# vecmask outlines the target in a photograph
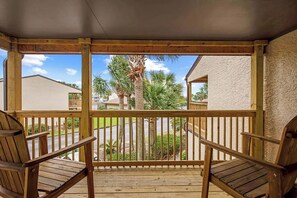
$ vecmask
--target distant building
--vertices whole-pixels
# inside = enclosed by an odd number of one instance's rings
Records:
[[[33,75],[31,76],[27,76],[22,78],[22,109],[25,110],[69,110],[69,94],[80,94],[81,90],[77,89],[65,84],[43,76],[41,75]],[[0,81],[0,108],[4,110],[4,101],[3,92],[4,94],[3,85],[3,78]]]
[[[105,104],[107,110],[108,109],[119,109],[119,100],[118,98],[115,98],[111,99],[105,102],[102,103]],[[128,98],[124,97],[124,109],[127,109],[128,107],[127,99]]]

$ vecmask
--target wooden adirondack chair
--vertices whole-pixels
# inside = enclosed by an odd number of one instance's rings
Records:
[[[204,140],[200,140],[206,146],[205,155],[205,160],[203,174],[202,198],[207,198],[208,196],[209,182],[211,182],[219,187],[234,197],[259,197],[280,198],[286,196],[290,197],[289,192],[294,185],[297,175],[297,116],[286,125],[283,131],[282,137],[280,141],[275,139],[252,134],[247,133],[243,133],[243,149],[245,154],[240,153],[217,144]],[[249,151],[250,141],[253,137],[262,141],[266,141],[277,144],[280,144],[275,164],[269,162],[256,159],[248,155]],[[233,160],[217,164],[212,166],[211,164],[213,148],[237,158]]]
[[[93,170],[91,152],[92,154],[91,144],[95,139],[95,137],[88,137],[72,145],[51,153],[48,153],[47,148],[47,132],[40,133],[25,137],[23,126],[13,117],[1,111],[0,114],[0,195],[4,197],[21,197],[32,198],[41,196],[44,197],[57,197],[82,179],[87,176],[88,188],[88,193],[89,197],[94,197],[93,174]],[[55,158],[67,152],[72,151],[84,145],[86,160],[85,158],[86,163],[77,162]],[[30,159],[27,140],[39,138],[40,150],[41,156],[34,159]]]

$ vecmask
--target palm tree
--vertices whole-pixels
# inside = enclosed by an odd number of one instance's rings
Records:
[[[99,75],[97,77],[96,75],[93,81],[93,89],[96,94],[101,98],[108,98],[111,94],[110,88],[107,81],[104,79]]]
[[[144,87],[143,83],[144,79],[145,63],[147,57],[153,59],[161,61],[167,60],[166,59],[174,61],[179,57],[174,55],[168,56],[159,55],[155,56],[137,55],[128,55],[128,60],[130,68],[129,78],[132,80],[134,84],[135,96],[135,109],[138,110],[143,110],[144,108]],[[143,159],[142,152],[143,150],[145,153],[142,143],[143,138],[145,138],[141,136],[143,135],[142,128],[143,122],[142,124],[142,119],[137,119],[136,124],[137,122],[138,140],[139,144],[138,151],[138,157],[139,159]]]
[[[161,71],[159,72],[150,72],[149,74],[150,78],[144,81],[144,98],[146,102],[144,107],[147,109],[154,110],[177,109],[180,107],[180,100],[182,96],[182,91],[183,87],[182,84],[176,83],[175,76],[174,74],[166,74]],[[151,142],[150,149],[152,149],[155,143],[156,135],[156,118],[150,118],[149,122],[150,126],[150,138]]]
[[[201,86],[198,92],[197,91],[195,95],[193,95],[193,100],[196,101],[201,101],[208,98],[208,83],[204,83],[202,87]]]
[[[112,79],[110,82],[111,87],[113,88],[117,95],[119,100],[119,108],[120,110],[124,110],[124,96],[126,96],[128,101],[128,109],[132,109],[131,108],[130,104],[131,96],[133,93],[133,88],[134,88],[132,83],[128,76],[129,71],[130,71],[127,60],[126,60],[124,56],[113,56],[111,61],[109,65],[108,64],[108,69],[111,75]],[[120,147],[120,151],[121,151],[123,135],[123,125],[124,119],[120,117],[120,130],[119,139],[120,139],[119,143]],[[132,144],[133,146],[133,141]]]

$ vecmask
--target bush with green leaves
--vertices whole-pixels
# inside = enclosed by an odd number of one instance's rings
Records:
[[[169,147],[168,144],[168,135],[163,135],[163,155],[161,152],[161,135],[158,135],[156,139],[155,145],[152,148],[152,152],[154,155],[155,151],[155,147],[157,147],[157,152],[156,159],[158,160],[162,159],[166,159],[169,155],[169,159],[174,153],[174,136],[175,135],[171,134],[169,136]],[[175,140],[175,152],[176,154],[180,152],[180,146],[184,147],[183,143],[185,142],[184,138],[182,137],[182,145],[180,145],[180,139],[181,137],[178,135],[176,135]]]
[[[46,125],[45,124],[41,124],[39,128],[39,125],[34,125],[34,133],[43,132],[47,130],[46,127]],[[32,134],[32,125],[29,125],[28,128],[28,133],[29,135]]]
[[[175,120],[175,125],[176,131],[180,131],[180,127],[184,127],[184,125],[186,122],[186,118],[184,118],[176,117]],[[172,128],[173,130],[174,128],[174,118],[170,119],[170,120]]]
[[[79,127],[79,118],[75,118],[71,119],[73,118],[68,118],[67,121],[67,128],[70,129],[72,128],[72,120],[74,124],[75,129],[76,128]]]

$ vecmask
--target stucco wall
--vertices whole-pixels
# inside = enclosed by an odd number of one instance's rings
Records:
[[[192,72],[188,78],[188,82],[204,76],[208,75],[208,109],[231,110],[250,109],[250,102],[251,88],[250,84],[251,78],[251,58],[248,56],[203,56],[200,61],[196,67]]]
[[[34,77],[23,78],[22,83],[22,109],[25,110],[68,110],[68,93],[80,93],[80,91],[51,80],[44,78],[40,76],[32,76]],[[3,109],[3,92],[1,89],[3,85],[3,82],[0,82],[0,101],[1,109]]]
[[[266,49],[265,64],[265,81],[264,87],[265,101],[264,105],[266,113],[265,116],[265,134],[276,138],[280,138],[283,128],[293,117],[297,115],[297,30],[296,30],[270,42]],[[277,147],[270,146],[266,152],[276,153]],[[273,160],[273,154],[266,155],[269,160]]]

